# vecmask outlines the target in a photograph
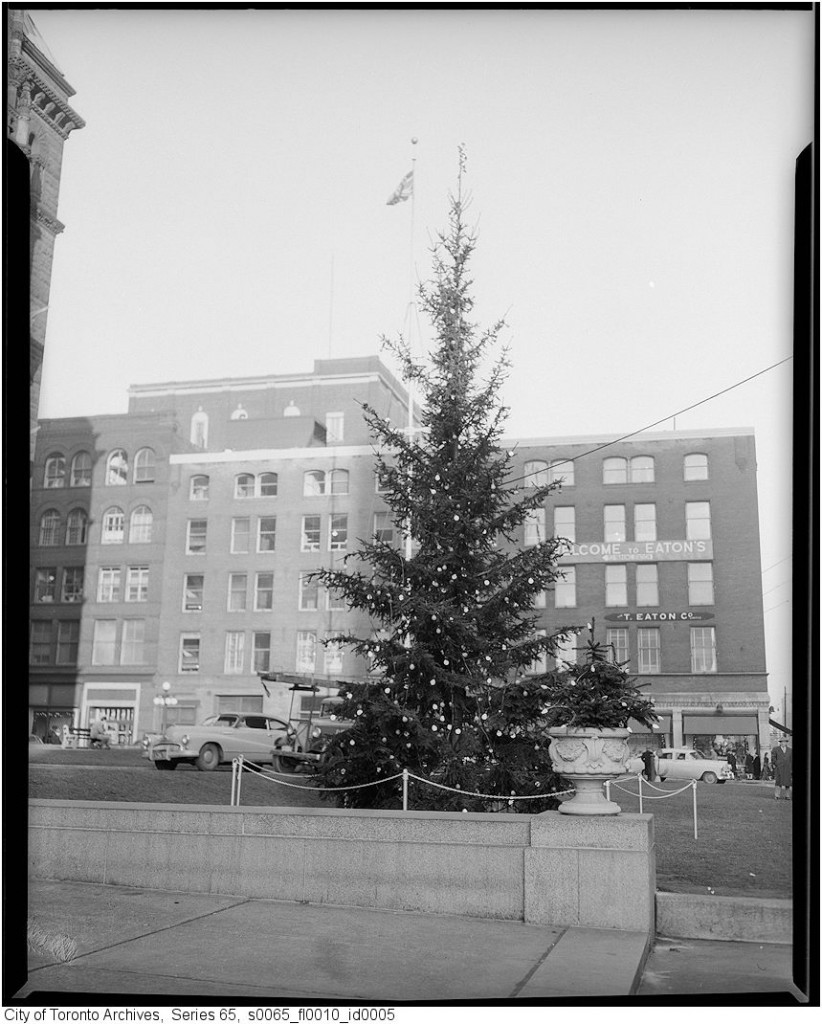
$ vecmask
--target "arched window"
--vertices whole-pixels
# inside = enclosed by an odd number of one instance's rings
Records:
[[[540,487],[548,485],[548,464],[543,461],[536,460],[526,462],[524,466],[524,486],[531,487]]]
[[[330,479],[328,493],[336,495],[344,495],[349,493],[349,474],[347,470],[331,470],[329,474]]]
[[[71,487],[90,486],[92,481],[92,461],[91,456],[87,451],[83,451],[76,454],[72,460],[71,469],[71,482]]]
[[[636,456],[631,459],[630,464],[630,479],[632,483],[654,482],[654,461],[653,457],[645,456]]]
[[[85,545],[87,541],[87,536],[88,516],[84,509],[80,508],[75,508],[67,516],[65,545]]]
[[[624,458],[613,457],[603,459],[603,484],[614,484],[627,483],[627,460]]]
[[[106,544],[115,544],[123,543],[124,539],[124,514],[123,510],[117,507],[111,507],[104,513],[102,521],[101,543]]]
[[[259,480],[259,495],[265,497],[277,496],[278,490],[278,477],[276,473],[260,473]]]
[[[40,521],[39,538],[39,542],[40,546],[57,546],[59,543],[59,537],[61,518],[60,513],[54,509],[50,509],[43,513]]]
[[[120,448],[110,453],[107,460],[106,469],[106,485],[113,486],[126,484],[128,479],[128,458],[126,452]]]
[[[209,496],[209,477],[206,475],[197,475],[191,477],[190,484],[190,500],[206,500]]]
[[[559,482],[564,486],[571,486],[575,484],[574,473],[575,465],[573,460],[552,460],[549,470],[549,483]]]
[[[325,494],[325,475],[324,471],[307,471],[304,475],[304,496],[316,496]]]
[[[147,543],[151,542],[153,519],[153,514],[151,510],[148,506],[143,505],[136,508],[132,511],[130,518],[129,539],[129,543]]]
[[[155,453],[153,449],[147,447],[139,450],[135,455],[134,464],[134,483],[151,482],[155,481]]]
[[[706,480],[709,478],[708,465],[708,454],[700,453],[687,454],[684,458],[684,480]]]
[[[190,430],[190,440],[192,444],[200,448],[206,448],[208,437],[208,416],[200,406],[197,411],[192,416]]]
[[[66,461],[64,456],[59,453],[53,453],[46,459],[44,478],[44,487],[49,489],[54,488],[60,488],[65,486],[66,478]]]
[[[255,496],[255,479],[254,475],[246,473],[240,473],[235,478],[235,490],[234,494],[235,498],[250,498]]]

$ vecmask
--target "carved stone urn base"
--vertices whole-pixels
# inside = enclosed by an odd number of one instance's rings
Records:
[[[626,773],[629,754],[627,739],[630,734],[628,729],[605,729],[557,727],[547,731],[552,741],[549,750],[554,771],[574,784],[575,795],[559,805],[559,813],[582,815],[612,815],[621,813],[619,805],[607,799],[603,791],[603,783]]]

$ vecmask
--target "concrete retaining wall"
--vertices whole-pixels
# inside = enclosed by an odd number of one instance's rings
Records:
[[[654,920],[655,864],[652,815],[624,814],[612,817],[573,817],[552,811],[537,815],[231,807],[31,800],[29,820],[29,869],[31,877],[173,890],[526,921],[530,923],[652,932]]]
[[[666,937],[742,941],[791,944],[793,940],[792,900],[733,897],[714,897],[691,894],[658,892],[656,898],[658,934]]]

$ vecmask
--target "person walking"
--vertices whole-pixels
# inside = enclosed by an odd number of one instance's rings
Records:
[[[747,752],[745,759],[745,778],[750,780],[753,776],[753,768],[754,758],[752,752]]]
[[[655,761],[654,755],[651,750],[645,750],[641,756],[644,767],[643,773],[649,782],[653,782],[656,780]]]
[[[759,754],[755,754],[753,761],[753,778],[758,781],[761,777],[761,763],[760,759]]]
[[[727,760],[733,774],[735,778],[737,774],[737,762],[735,754],[731,748],[727,755]]]
[[[784,798],[791,801],[792,773],[792,755],[786,736],[779,739],[779,745],[772,751],[772,762],[774,770],[775,792],[775,800],[781,799],[784,793]]]
[[[772,777],[771,762],[770,764],[769,754],[766,752],[763,757],[762,770],[762,780],[770,781]]]

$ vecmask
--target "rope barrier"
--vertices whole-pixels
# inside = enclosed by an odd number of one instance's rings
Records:
[[[692,789],[693,797],[693,819],[694,839],[698,839],[697,808],[696,794],[697,790],[697,780],[689,780],[680,789],[669,792],[658,787],[647,781],[642,773],[638,773],[635,777],[639,787],[638,792],[626,789],[615,782],[605,781],[606,795],[610,800],[610,790],[612,786],[631,796],[639,796],[639,812],[643,814],[643,800],[659,800],[678,795],[688,789]],[[643,785],[655,790],[663,795],[657,796],[643,793]]]

